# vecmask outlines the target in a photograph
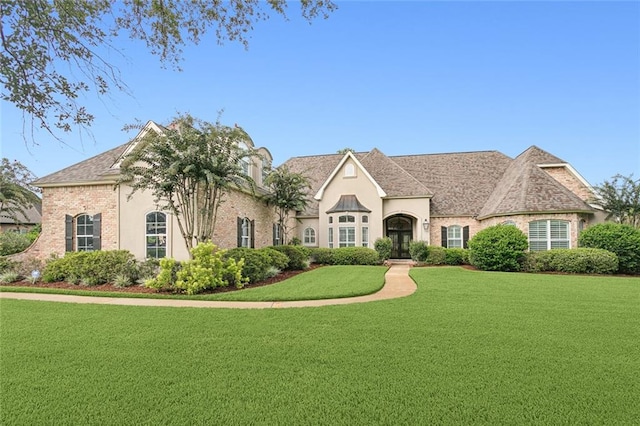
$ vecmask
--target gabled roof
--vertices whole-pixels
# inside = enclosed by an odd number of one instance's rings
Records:
[[[380,197],[385,197],[386,195],[385,191],[381,188],[377,181],[373,178],[369,172],[360,162],[356,157],[352,151],[347,151],[343,157],[331,173],[325,180],[323,184],[322,184],[314,197],[317,201],[321,200],[325,189],[330,183],[337,174],[341,168],[347,161],[350,158],[362,172],[365,176],[375,187],[377,192]]]
[[[529,161],[536,165],[551,164],[565,164],[567,163],[563,160],[534,145],[533,145],[519,155],[526,155]]]
[[[375,148],[361,158],[361,163],[385,192],[387,197],[415,197],[424,196],[428,197],[433,194],[426,186],[388,157],[376,148]]]
[[[128,142],[103,153],[36,180],[32,184],[38,187],[75,185],[90,184],[94,184],[98,182],[107,182],[116,181],[108,175],[112,174],[111,168],[125,150],[129,144]]]
[[[17,222],[11,218],[4,215],[0,215],[0,224],[15,224],[19,225],[24,224],[36,224],[41,223],[42,216],[41,215],[42,211],[41,202],[36,203],[38,204],[34,204],[24,211],[25,215],[23,215],[20,213],[15,213],[18,220]]]
[[[536,147],[531,147],[518,156],[507,169],[493,192],[479,213],[477,218],[481,219],[496,216],[523,213],[546,212],[590,212],[594,210],[571,191],[541,169],[537,164],[546,152]]]

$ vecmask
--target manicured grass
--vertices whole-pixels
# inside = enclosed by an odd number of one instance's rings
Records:
[[[242,310],[84,305],[11,300],[0,300],[0,424],[472,424],[636,424],[640,418],[639,394],[640,278],[629,278],[485,273],[453,268],[412,269],[419,290],[410,297],[362,304],[294,309]]]
[[[352,297],[374,293],[382,288],[384,284],[384,274],[388,268],[380,266],[328,266],[309,271],[272,285],[230,292],[204,295],[169,295],[163,294],[108,292],[100,291],[46,288],[4,286],[0,286],[0,291],[5,291],[95,296],[122,297],[205,300],[248,301],[273,301],[306,300]]]

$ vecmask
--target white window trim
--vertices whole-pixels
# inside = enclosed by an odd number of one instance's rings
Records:
[[[362,247],[369,247],[369,227],[367,226],[363,226],[361,229],[361,237],[362,241],[361,242]],[[366,236],[366,241],[365,238],[365,234]]]
[[[554,219],[543,219],[529,222],[529,230],[528,235],[529,249],[531,252],[531,242],[537,242],[535,243],[546,242],[546,250],[552,250],[552,243],[556,242],[566,242],[568,247],[561,247],[564,248],[571,248],[571,222],[566,220]],[[551,235],[551,222],[560,222],[566,226],[567,234],[567,238],[558,239],[560,238],[553,239]],[[539,239],[541,238],[533,239],[531,237],[531,223],[538,223],[544,221],[546,229],[545,228],[546,235],[545,239]],[[541,250],[532,250],[535,251],[543,251]]]
[[[156,251],[156,256],[159,248],[164,248],[165,252],[165,256],[161,257],[155,256],[152,258],[159,259],[168,256],[168,226],[169,218],[168,214],[160,211],[150,211],[145,214],[145,257],[150,258],[148,251],[149,247],[147,241],[148,237],[157,237],[160,239],[164,236],[164,246],[159,245],[157,244],[153,247]],[[165,229],[163,234],[159,233],[152,234],[148,233],[147,224],[148,226],[148,215],[153,213],[160,214],[164,215],[165,221]],[[158,224],[157,220],[155,223]]]
[[[459,225],[452,225],[447,228],[447,248],[463,248],[463,227]],[[459,238],[454,236],[453,238],[451,235],[453,230],[459,230]]]
[[[333,231],[333,227],[329,227],[328,230],[328,246],[329,248],[333,248],[334,247],[334,243],[333,236],[334,238]]]
[[[343,226],[339,227],[338,244],[339,247],[352,247],[356,246],[356,226]],[[353,238],[351,241],[349,238],[350,229],[353,231]],[[342,232],[344,229],[344,234],[346,238],[343,242],[342,237]]]
[[[247,248],[251,247],[251,222],[247,217],[243,217],[245,218],[242,218],[241,228],[242,232],[241,239],[241,247],[245,247]],[[246,235],[245,233],[246,230]]]
[[[306,227],[303,232],[303,244],[306,246],[315,246],[316,244],[316,232],[314,228],[312,227]]]
[[[93,216],[88,214],[81,214],[76,217],[75,222],[75,230],[76,236],[75,240],[76,244],[76,251],[94,251],[93,244],[94,244],[93,237],[94,239],[93,232]],[[84,232],[86,232],[87,224],[80,225],[78,220],[82,217],[88,217],[91,221],[91,227],[92,231],[91,234],[80,233],[80,226],[84,227],[83,228]],[[88,248],[88,245],[80,245],[80,238],[87,238],[87,241],[91,240],[91,248]]]

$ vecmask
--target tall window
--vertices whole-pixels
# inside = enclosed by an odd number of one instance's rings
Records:
[[[316,243],[316,234],[314,229],[310,227],[308,227],[304,229],[303,240],[304,245],[315,245]]]
[[[369,231],[368,227],[362,227],[362,246],[365,247],[369,247]]]
[[[532,251],[539,251],[548,250],[556,248],[570,248],[570,227],[568,221],[552,220],[543,220],[539,221],[534,221],[529,223],[529,249]]]
[[[76,222],[76,251],[94,251],[94,240],[93,217],[90,215],[84,214],[77,217]]]
[[[452,248],[463,248],[462,233],[462,227],[457,225],[453,225],[448,227],[447,232],[447,247]]]
[[[167,227],[166,214],[161,212],[151,212],[146,215],[146,258],[162,258],[166,257]]]
[[[339,247],[350,247],[355,246],[355,227],[339,227]]]
[[[241,229],[241,247],[251,247],[250,239],[251,235],[251,224],[249,219],[245,217],[246,218],[242,218]]]
[[[334,244],[333,233],[333,228],[331,227],[329,228],[328,229],[328,246],[329,248],[333,248]]]

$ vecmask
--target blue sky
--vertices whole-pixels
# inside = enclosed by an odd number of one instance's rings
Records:
[[[23,144],[21,114],[10,105],[2,103],[2,156],[21,161],[40,177],[126,142],[133,134],[121,131],[122,127],[137,120],[167,123],[179,111],[212,122],[223,109],[222,123],[241,125],[258,145],[268,147],[277,166],[291,156],[333,153],[346,146],[362,151],[376,147],[388,155],[488,150],[497,150],[513,157],[534,144],[571,163],[591,184],[598,184],[618,173],[640,177],[640,2],[501,2],[338,2],[339,9],[328,18],[309,24],[295,16],[292,4],[289,23],[278,17],[256,25],[248,50],[232,42],[219,47],[211,37],[198,46],[186,48],[182,73],[165,68],[139,44],[123,39],[118,45],[126,57],[112,56],[132,94],[114,93],[102,99],[92,94],[81,99],[95,115],[93,135],[63,134],[66,147],[42,132],[36,134],[38,146]]]

